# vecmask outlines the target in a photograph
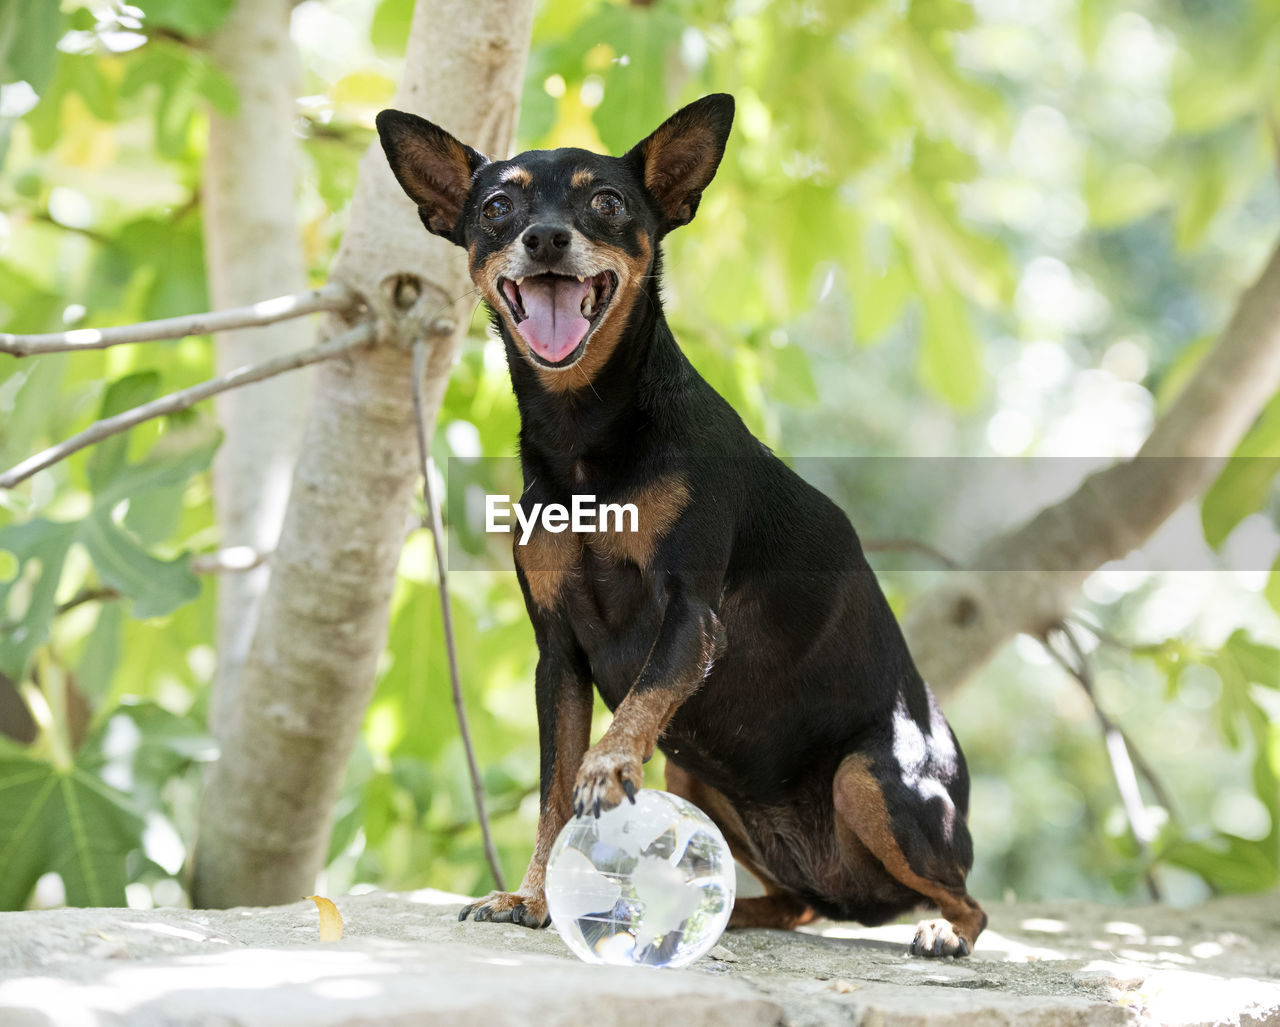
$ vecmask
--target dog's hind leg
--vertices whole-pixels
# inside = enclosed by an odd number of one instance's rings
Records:
[[[729,924],[731,928],[758,927],[790,929],[812,921],[816,914],[803,899],[777,884],[762,867],[741,817],[730,801],[720,792],[678,766],[668,757],[666,764],[666,783],[668,791],[693,803],[711,818],[724,836],[735,859],[761,882],[767,894],[736,900]]]
[[[908,781],[892,752],[876,755],[858,753],[847,756],[838,767],[833,783],[837,839],[849,862],[864,862],[868,852],[881,863],[890,876],[939,908],[943,918],[921,921],[909,951],[924,956],[969,955],[988,918],[968,893],[964,881],[973,861],[971,841],[965,821],[946,789],[934,777]]]

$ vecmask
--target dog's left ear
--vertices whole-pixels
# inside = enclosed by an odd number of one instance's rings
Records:
[[[722,158],[734,115],[734,100],[729,94],[718,93],[709,95],[679,110],[627,154],[627,159],[637,164],[646,186],[666,220],[664,232],[691,222],[698,207],[702,192],[712,180]]]
[[[391,168],[402,188],[418,206],[421,219],[428,230],[462,246],[461,217],[474,173],[489,162],[485,157],[433,123],[415,115],[388,109],[377,114],[376,123],[381,142]]]

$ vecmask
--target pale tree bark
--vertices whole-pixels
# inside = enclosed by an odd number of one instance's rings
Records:
[[[200,906],[291,902],[310,891],[325,856],[333,804],[367,704],[387,630],[388,611],[416,473],[410,345],[425,334],[432,346],[424,390],[425,412],[434,420],[472,302],[463,252],[426,233],[375,144],[362,160],[348,228],[330,279],[360,293],[376,321],[381,346],[322,365],[268,586],[216,763],[205,786],[194,865],[193,901]],[[513,137],[532,21],[532,0],[418,0],[408,43],[406,68],[395,106],[426,116],[489,155],[507,155]]]
[[[297,141],[294,129],[298,73],[288,27],[294,0],[238,0],[224,26],[209,40],[210,55],[235,85],[240,103],[234,116],[213,113],[202,190],[207,270],[213,307],[223,309],[304,290],[306,282],[297,218]],[[213,467],[213,496],[224,547],[244,547],[268,553],[277,543],[310,389],[311,373],[302,372],[222,394],[215,401],[216,415],[225,435]],[[216,737],[223,738],[270,568],[266,562],[253,570],[219,579],[217,601],[217,666],[210,708],[210,727]],[[218,373],[307,347],[315,330],[306,320],[290,320],[274,325],[220,334],[214,346]]]
[[[1146,541],[1173,512],[1209,485],[1264,407],[1280,389],[1280,250],[1277,246],[1258,280],[1242,295],[1229,324],[1197,372],[1158,421],[1136,456],[1089,476],[1073,494],[1039,512],[1030,522],[985,544],[973,559],[912,605],[903,627],[923,676],[943,695],[973,676],[1013,635],[1023,632],[1039,636],[1069,613],[1087,577],[1106,562],[1123,557]]]

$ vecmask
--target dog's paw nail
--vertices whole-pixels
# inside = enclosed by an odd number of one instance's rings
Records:
[[[623,787],[628,799],[634,805],[636,801],[635,797],[636,793],[636,789],[633,783],[629,780],[625,780],[623,783]]]
[[[468,905],[462,908],[458,916],[458,921],[461,922],[466,920],[474,908],[474,904]]]
[[[601,802],[599,798],[596,798],[594,805],[594,814],[595,818],[599,818],[601,814]]]
[[[475,911],[474,918],[475,922],[486,922],[490,920],[492,916],[492,911],[490,907],[485,906],[481,906]]]

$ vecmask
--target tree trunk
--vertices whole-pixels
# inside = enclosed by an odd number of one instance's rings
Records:
[[[332,807],[370,695],[387,628],[388,610],[416,476],[410,345],[425,333],[432,346],[424,392],[427,414],[434,419],[471,304],[464,253],[426,233],[375,143],[363,158],[347,231],[331,277],[361,294],[377,324],[380,346],[322,366],[269,583],[215,766],[204,790],[194,868],[193,901],[198,907],[291,902],[311,890],[326,853]],[[430,118],[484,152],[505,156],[512,141],[531,30],[532,0],[418,0],[411,29],[404,78],[395,105]]]
[[[1280,246],[1276,248],[1258,280],[1243,294],[1224,333],[1196,373],[1155,426],[1136,456],[1089,476],[1071,496],[1042,510],[1024,526],[989,541],[971,562],[912,605],[903,625],[916,662],[935,690],[944,695],[972,676],[1013,636],[1024,631],[1039,636],[1068,613],[1089,574],[1109,561],[1121,558],[1147,540],[1179,506],[1206,489],[1280,385]]]
[[[202,189],[207,271],[214,308],[234,307],[306,289],[302,250],[296,218],[297,146],[294,132],[297,68],[288,28],[294,0],[239,0],[223,27],[210,40],[211,56],[237,87],[241,107],[233,117],[211,113],[210,139]],[[214,501],[224,547],[244,546],[263,553],[273,549],[279,536],[311,382],[309,370],[220,394],[214,404],[225,438],[214,463]],[[210,727],[216,738],[224,736],[238,681],[270,573],[266,562],[253,570],[221,576],[218,581],[217,668],[210,706]],[[291,320],[264,327],[223,333],[214,340],[218,373],[309,346],[315,329],[305,320]]]

